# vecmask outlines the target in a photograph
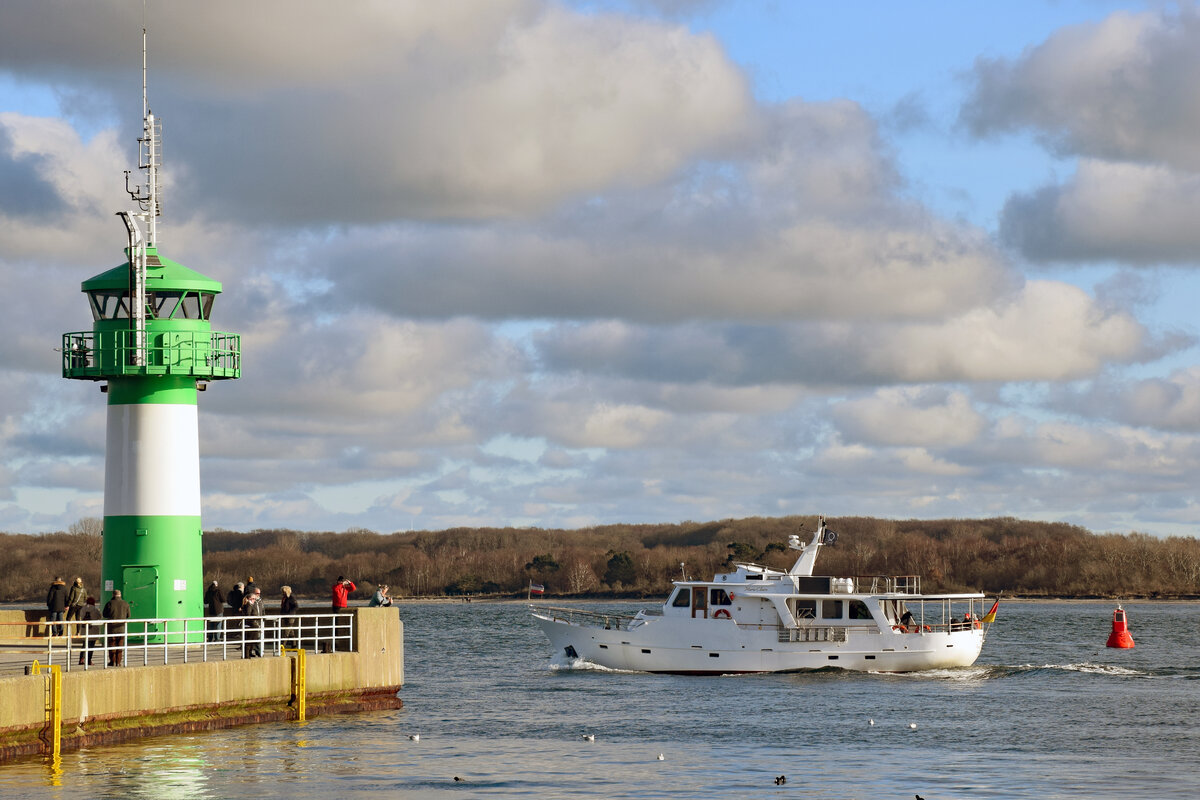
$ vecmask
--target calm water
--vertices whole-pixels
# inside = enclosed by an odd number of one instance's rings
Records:
[[[406,629],[406,708],[402,710],[160,738],[66,754],[58,783],[37,759],[0,768],[0,798],[186,798],[281,797],[304,800],[373,794],[387,798],[494,797],[595,798],[913,798],[1189,798],[1200,797],[1200,604],[1128,604],[1134,651],[1104,648],[1111,624],[1112,604],[1025,604],[1005,603],[975,668],[902,676],[831,672],[768,676],[697,678],[564,669],[553,664],[549,647],[520,604],[402,605]]]

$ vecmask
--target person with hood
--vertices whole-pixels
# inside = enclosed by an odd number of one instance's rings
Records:
[[[78,620],[85,604],[87,593],[81,577],[76,577],[72,585],[68,591],[67,602],[67,610],[66,621]]]
[[[47,619],[49,623],[63,621],[67,605],[67,592],[65,583],[61,578],[56,576],[48,590],[46,600],[48,615]],[[63,625],[49,626],[49,633],[53,636],[61,636],[63,632]]]
[[[205,613],[208,618],[222,618],[224,614],[224,607],[222,595],[218,587],[218,581],[213,580],[207,588],[204,597]],[[221,622],[211,619],[207,623],[207,641],[213,642],[220,641],[220,634]]]
[[[84,627],[84,646],[79,657],[79,664],[83,666],[85,657],[87,665],[92,665],[94,653],[101,645],[101,634],[103,626],[94,622],[102,619],[102,615],[94,597],[88,596],[81,612],[80,619],[87,623]]]
[[[114,590],[112,597],[106,604],[102,613],[103,618],[110,621],[107,625],[106,647],[108,651],[108,666],[112,667],[121,666],[123,662],[126,626],[123,620],[129,619],[131,615],[131,609],[128,603],[122,599],[122,590]]]

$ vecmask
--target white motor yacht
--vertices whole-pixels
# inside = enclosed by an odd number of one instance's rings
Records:
[[[833,577],[812,575],[819,549],[837,540],[822,516],[810,541],[803,545],[797,535],[789,537],[789,548],[800,551],[798,559],[788,572],[750,563],[738,563],[734,572],[716,574],[710,581],[675,580],[673,591],[660,608],[642,610],[632,616],[532,605],[533,617],[561,656],[619,670],[704,675],[795,671],[834,668],[863,671],[900,672],[971,666],[978,658],[999,601],[983,614],[983,593],[922,594],[919,576]]]

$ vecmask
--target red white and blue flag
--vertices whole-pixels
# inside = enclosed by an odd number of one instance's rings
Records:
[[[545,589],[544,585],[531,582],[529,588],[530,594],[541,595],[544,593]]]

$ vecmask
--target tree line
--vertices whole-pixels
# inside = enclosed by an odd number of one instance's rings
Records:
[[[325,598],[338,574],[356,581],[360,600],[385,583],[396,597],[477,595],[524,596],[531,582],[545,586],[547,597],[661,597],[679,577],[706,578],[742,560],[787,569],[797,554],[786,547],[787,536],[797,534],[807,543],[816,524],[816,517],[791,516],[667,524],[609,525],[572,530],[531,528],[463,528],[383,534],[359,528],[341,532],[306,532],[284,529],[262,529],[243,533],[215,529],[203,535],[205,582],[216,579],[224,589],[251,576],[270,598],[285,584],[301,597]],[[1159,539],[1142,533],[1096,534],[1078,526],[1011,519],[893,520],[844,516],[826,521],[839,535],[836,545],[822,549],[815,573],[834,575],[918,575],[926,591],[982,591],[1016,597],[1095,597],[1200,598],[1200,538],[1173,536]],[[85,519],[63,532],[44,534],[0,533],[0,561],[7,577],[0,585],[0,602],[40,602],[55,575],[70,581],[80,575],[88,588],[100,585],[101,520]]]

